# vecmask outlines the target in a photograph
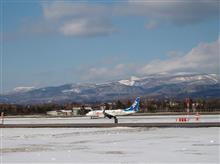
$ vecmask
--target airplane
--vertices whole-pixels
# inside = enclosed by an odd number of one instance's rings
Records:
[[[141,97],[137,97],[133,104],[128,108],[124,109],[107,110],[94,110],[87,113],[86,116],[91,117],[91,119],[94,118],[104,118],[106,117],[110,119],[114,118],[115,122],[115,123],[119,123],[118,122],[117,116],[121,116],[128,115],[135,113],[139,110],[140,98]]]

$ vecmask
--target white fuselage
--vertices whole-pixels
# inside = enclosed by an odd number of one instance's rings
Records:
[[[96,118],[105,117],[110,118],[108,119],[114,118],[116,124],[117,122],[118,124],[118,121],[116,117],[118,116],[122,116],[131,114],[135,113],[139,110],[140,98],[141,97],[137,97],[134,102],[129,108],[123,109],[107,110],[94,110],[87,113],[86,116],[88,116],[92,118]]]
[[[127,115],[135,113],[135,111],[126,111],[122,109],[116,109],[114,110],[105,110],[105,114],[106,113],[113,116],[120,116]],[[98,117],[96,118],[105,117],[104,112],[104,110],[94,110],[89,112],[85,115],[93,118]]]
[[[104,115],[103,111],[105,110],[94,110],[89,112],[85,115],[90,117],[93,118],[102,118],[103,117],[104,119]]]

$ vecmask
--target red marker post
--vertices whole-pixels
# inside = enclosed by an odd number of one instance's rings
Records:
[[[1,116],[2,124],[4,124],[4,112],[1,112]]]

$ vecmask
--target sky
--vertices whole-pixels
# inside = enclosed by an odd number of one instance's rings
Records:
[[[165,72],[170,73],[187,72],[210,73],[219,73],[219,55],[220,37],[219,33],[220,7],[220,2],[217,0],[163,0],[145,1],[141,0],[95,1],[67,1],[61,0],[57,1],[23,0],[1,0],[1,23],[0,41],[1,47],[1,93],[9,92],[18,87],[34,87],[55,86],[70,83],[100,83],[128,78],[132,76],[142,77],[147,75]]]

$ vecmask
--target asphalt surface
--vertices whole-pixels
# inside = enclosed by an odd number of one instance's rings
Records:
[[[0,125],[0,128],[101,128],[120,127],[149,127],[168,128],[175,128],[173,127],[180,128],[190,128],[209,127],[220,127],[220,122],[197,122],[199,123],[192,122],[183,122],[181,123],[120,123],[116,124],[112,123],[73,123],[49,124],[6,124]]]

